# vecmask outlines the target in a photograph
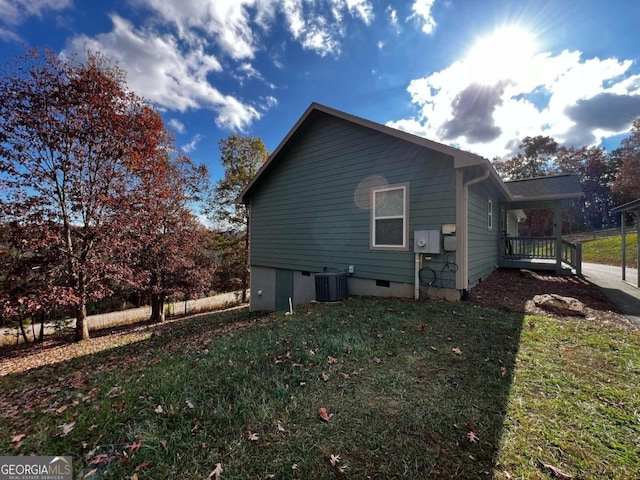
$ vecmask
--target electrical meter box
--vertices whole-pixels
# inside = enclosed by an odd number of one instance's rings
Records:
[[[449,235],[451,236],[446,236],[444,237],[443,246],[445,251],[455,251],[457,248],[457,241],[456,236],[455,236]]]
[[[414,253],[433,254],[440,254],[440,230],[421,230],[419,231],[414,231]]]

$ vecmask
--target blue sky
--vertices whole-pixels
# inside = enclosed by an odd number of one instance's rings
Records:
[[[3,64],[23,52],[24,47],[47,46],[59,52],[83,54],[87,49],[99,50],[126,69],[128,86],[155,106],[176,135],[177,142],[196,162],[208,165],[214,181],[222,175],[217,142],[234,132],[261,137],[271,152],[313,101],[489,157],[512,155],[522,137],[547,134],[566,145],[601,145],[614,149],[640,113],[639,3],[635,0],[529,0],[420,0],[400,2],[366,0],[117,0],[106,2],[91,0],[0,0],[0,60]]]

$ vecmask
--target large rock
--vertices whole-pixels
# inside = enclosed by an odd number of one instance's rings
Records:
[[[534,295],[533,300],[534,304],[539,308],[563,316],[579,316],[584,317],[586,316],[585,307],[583,303],[576,299],[571,297],[566,297],[556,294],[544,294],[542,295]]]

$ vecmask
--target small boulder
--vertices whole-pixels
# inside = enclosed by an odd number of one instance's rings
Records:
[[[535,278],[534,272],[533,272],[530,270],[524,269],[520,269],[519,272],[522,278]]]
[[[576,299],[571,297],[566,297],[556,294],[544,294],[542,295],[536,295],[532,298],[534,303],[538,308],[563,316],[577,316],[584,317],[586,316],[585,307],[583,303]]]

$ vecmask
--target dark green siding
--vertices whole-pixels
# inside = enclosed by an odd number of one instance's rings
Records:
[[[500,230],[500,204],[503,199],[497,187],[489,179],[480,183],[470,186],[468,196],[468,274],[470,284],[472,285],[495,270],[498,262],[498,245]],[[488,230],[488,202],[490,198],[493,203],[493,228]]]
[[[410,203],[410,232],[419,229],[440,229],[443,223],[455,223],[455,175],[451,158],[427,149],[334,117],[319,116],[282,151],[251,197],[251,265],[317,272],[325,270],[342,270],[354,264],[356,277],[413,283],[414,268],[411,235],[409,252],[372,251],[369,247],[369,186],[359,189],[360,184],[373,176],[384,178],[387,184],[409,183]],[[441,259],[434,257],[433,263],[436,267]]]

